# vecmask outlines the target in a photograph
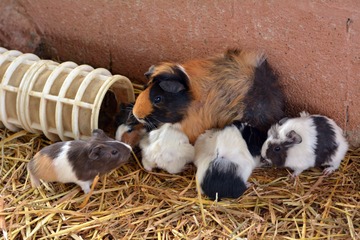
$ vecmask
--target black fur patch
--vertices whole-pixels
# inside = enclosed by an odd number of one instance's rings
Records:
[[[253,157],[261,155],[261,150],[262,146],[266,140],[267,138],[267,133],[259,130],[256,128],[250,126],[241,122],[242,121],[234,121],[233,124],[235,126],[241,131],[242,136],[246,143],[249,150],[249,151]]]
[[[116,114],[115,119],[115,124],[114,126],[116,130],[120,125],[125,123],[131,127],[132,127],[137,124],[139,124],[139,123],[135,117],[133,116],[132,112],[134,104],[135,103],[124,104],[126,103],[121,103],[119,107],[118,113]]]
[[[41,150],[41,153],[50,157],[50,159],[54,159],[58,157],[61,152],[62,149],[60,149],[64,146],[64,142],[59,142],[55,143],[46,147]]]
[[[254,82],[244,99],[245,108],[244,111],[244,115],[242,121],[247,122],[252,126],[257,128],[262,131],[267,131],[271,125],[277,122],[284,117],[284,95],[279,85],[277,76],[266,60],[259,66],[255,69],[254,78]]]
[[[312,116],[313,121],[316,128],[317,134],[317,141],[315,151],[316,158],[315,162],[315,166],[321,166],[325,163],[329,161],[331,156],[334,155],[339,145],[335,142],[336,138],[335,132],[333,126],[329,123],[327,119],[321,116]]]
[[[287,157],[287,151],[288,147],[287,147],[285,142],[280,144],[275,144],[271,143],[269,144],[266,153],[266,158],[270,160],[271,160],[272,164],[278,167],[284,167]]]
[[[267,139],[267,135],[266,132],[263,132],[255,128],[249,126],[245,126],[245,127],[242,132],[242,135],[245,141],[252,156],[260,156],[261,154],[261,150],[262,146],[266,140]]]
[[[241,196],[245,192],[247,188],[245,183],[240,177],[236,175],[237,165],[233,163],[229,163],[228,171],[224,172],[225,171],[220,171],[214,163],[216,161],[212,161],[210,165],[205,174],[204,178],[202,182],[201,187],[203,191],[208,197],[212,199],[216,199],[216,194],[219,201],[223,198],[237,198]]]
[[[176,67],[172,70],[174,70],[174,74],[168,73],[162,73],[154,77],[149,96],[151,102],[153,106],[153,112],[148,116],[146,120],[151,122],[153,125],[157,126],[161,123],[173,123],[181,121],[185,117],[186,110],[191,101],[192,97],[189,88],[188,83],[188,79],[185,73]],[[167,92],[163,90],[159,84],[162,81],[172,81],[180,83],[184,85],[184,89],[176,93]]]

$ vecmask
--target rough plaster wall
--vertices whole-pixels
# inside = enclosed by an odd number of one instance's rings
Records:
[[[122,74],[137,82],[145,81],[143,74],[151,64],[165,60],[183,61],[190,58],[206,56],[221,52],[228,47],[239,47],[264,50],[267,54],[270,62],[280,73],[282,84],[288,97],[287,104],[289,114],[294,115],[300,110],[305,109],[311,112],[325,114],[333,118],[344,128],[353,144],[359,145],[360,141],[360,40],[360,0],[338,1],[220,1],[172,1],[166,0],[122,1],[70,0],[54,1],[40,0],[36,1],[18,0],[19,6],[25,8],[25,15],[30,17],[29,22],[34,22],[45,40],[36,50],[40,53],[44,53],[60,61],[71,60],[80,63],[87,63],[97,67],[107,67],[115,73]],[[19,44],[8,43],[16,48]],[[5,0],[13,5],[14,1]]]
[[[26,12],[25,8],[24,8],[15,0],[0,0],[0,46],[3,47],[15,49],[26,52],[34,52],[41,43],[41,34],[39,34],[39,31],[32,19]]]

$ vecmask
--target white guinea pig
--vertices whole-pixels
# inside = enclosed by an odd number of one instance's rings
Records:
[[[182,171],[187,163],[192,162],[194,158],[194,147],[190,143],[188,138],[180,129],[180,124],[174,124],[166,123],[159,128],[150,132],[143,137],[139,145],[141,149],[142,157],[142,162],[145,169],[151,172],[153,168],[159,168],[167,171],[172,174],[178,173]]]
[[[207,130],[204,134],[200,135],[195,144],[195,164],[197,168],[196,178],[200,185],[202,192],[212,199],[231,198],[237,198],[243,194],[247,188],[247,181],[253,170],[259,163],[261,147],[266,139],[266,133],[263,133],[252,127],[242,123],[235,122],[221,130],[217,129]]]
[[[38,187],[40,183],[39,179],[49,182],[58,182],[67,183],[72,182],[78,184],[86,194],[90,191],[90,186],[97,174],[104,174],[118,167],[123,163],[127,162],[130,156],[131,150],[131,146],[109,138],[100,128],[93,131],[93,137],[88,141],[77,140],[64,142],[55,143],[44,148],[31,159],[27,166],[28,171],[30,175],[30,179],[33,187]]]
[[[306,112],[301,112],[299,118],[284,119],[270,128],[268,132],[268,138],[262,148],[261,154],[263,159],[272,164],[278,167],[287,167],[294,170],[292,176],[297,176],[303,171],[311,167],[326,167],[323,174],[328,175],[338,168],[348,149],[348,144],[343,135],[343,131],[333,120],[321,115],[310,115]]]

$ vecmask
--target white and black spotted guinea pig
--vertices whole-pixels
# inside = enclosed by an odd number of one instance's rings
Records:
[[[150,132],[144,136],[139,145],[141,149],[143,166],[146,170],[151,171],[155,168],[162,169],[172,174],[181,172],[184,168],[186,164],[192,162],[194,159],[195,152],[194,147],[189,141],[188,137],[180,130],[179,124],[174,124],[166,123],[159,128]]]
[[[348,144],[343,135],[343,131],[333,120],[321,115],[310,115],[306,112],[302,112],[298,118],[284,119],[270,128],[268,132],[268,138],[262,148],[262,157],[268,162],[278,167],[287,167],[294,170],[292,176],[297,176],[303,171],[311,167],[326,167],[323,174],[328,175],[338,168],[348,149]]]
[[[131,150],[131,146],[109,138],[100,128],[93,131],[93,137],[88,141],[77,140],[64,142],[55,143],[44,148],[31,159],[27,166],[31,181],[33,187],[38,187],[40,183],[39,179],[48,182],[57,182],[68,183],[72,182],[78,184],[86,194],[90,191],[90,187],[96,175],[100,174],[105,174],[118,167],[123,163],[127,162],[130,156]]]
[[[221,130],[217,129],[207,130],[204,134],[200,135],[195,144],[195,164],[197,168],[196,178],[200,185],[202,192],[212,199],[231,198],[237,198],[241,196],[247,188],[247,181],[253,170],[259,163],[261,147],[266,139],[266,134],[248,125],[238,122],[233,122],[235,123]]]

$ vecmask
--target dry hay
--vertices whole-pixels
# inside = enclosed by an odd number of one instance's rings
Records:
[[[47,183],[36,189],[32,189],[26,169],[26,164],[38,150],[51,143],[40,135],[23,132],[13,133],[6,130],[0,130],[1,161],[0,168],[0,239],[6,239],[3,233],[7,233],[8,239],[243,239],[360,239],[360,150],[349,152],[340,169],[328,177],[324,177],[319,169],[312,169],[304,172],[295,181],[289,178],[289,173],[284,169],[257,169],[250,178],[252,185],[243,196],[237,199],[214,202],[199,194],[196,189],[195,167],[191,166],[180,175],[170,175],[160,171],[153,173],[147,173],[135,159],[100,179],[86,205],[81,206],[86,197],[76,184]]]

